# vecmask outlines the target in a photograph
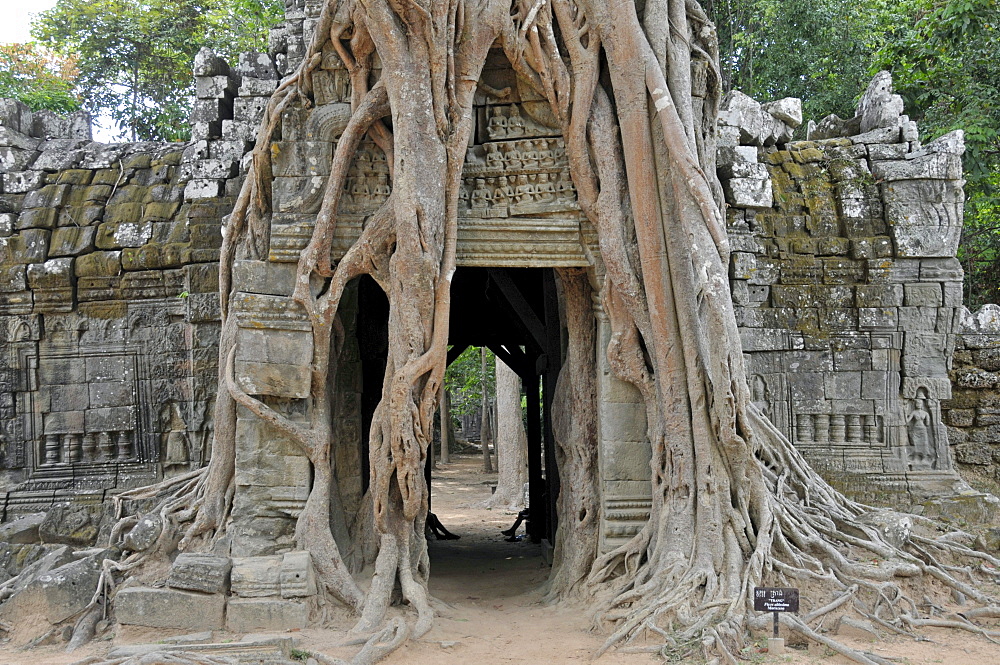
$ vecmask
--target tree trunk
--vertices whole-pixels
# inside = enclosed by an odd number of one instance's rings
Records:
[[[518,510],[524,507],[524,496],[523,487],[527,480],[527,439],[524,428],[521,404],[521,378],[497,357],[495,362],[496,378],[496,412],[497,424],[495,442],[498,472],[498,482],[494,493],[487,502],[487,507]]]
[[[494,473],[490,448],[493,439],[493,431],[487,377],[488,367],[486,357],[486,348],[481,346],[481,373],[480,386],[482,398],[481,403],[481,415],[480,438],[483,456],[483,470],[487,473]]]

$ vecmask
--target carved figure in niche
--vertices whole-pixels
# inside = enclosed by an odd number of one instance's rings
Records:
[[[487,216],[491,218],[501,218],[507,216],[508,212],[507,207],[508,204],[505,199],[503,202],[498,202],[496,198],[497,192],[497,178],[489,176],[486,180],[486,188],[490,195],[490,204]]]
[[[357,160],[359,172],[364,176],[372,172],[372,156],[370,151],[366,148],[359,150]]]
[[[522,141],[518,143],[521,153],[521,157],[523,168],[528,169],[533,169],[538,167],[538,152],[535,150],[533,142],[529,141]]]
[[[500,153],[498,145],[494,143],[488,143],[486,146],[486,161],[487,167],[491,169],[502,170],[504,167],[504,156]]]
[[[536,200],[541,203],[549,203],[555,201],[555,196],[553,183],[549,179],[549,173],[542,173],[537,176],[536,195]]]
[[[214,400],[209,400],[205,402],[204,411],[204,415],[200,432],[200,445],[199,443],[201,457],[198,463],[202,465],[206,464],[211,458],[211,453],[212,441],[214,434]]]
[[[507,119],[503,114],[501,107],[493,107],[491,115],[488,122],[488,133],[491,138],[505,138],[507,135]]]
[[[477,178],[475,181],[475,189],[472,191],[470,200],[472,210],[476,213],[482,214],[488,209],[492,200],[492,192],[486,186],[484,178]]]
[[[568,172],[564,171],[559,173],[559,179],[555,185],[556,197],[558,201],[568,202],[572,200],[574,191],[574,188]]]
[[[515,189],[515,195],[514,199],[517,204],[522,204],[529,203],[533,200],[534,192],[534,185],[530,184],[526,175],[521,175],[517,176],[517,185]]]
[[[466,177],[463,181],[463,186],[459,188],[458,196],[460,209],[468,209],[470,206],[470,199],[471,179]]]
[[[384,152],[379,148],[374,148],[371,153],[372,159],[372,167],[375,172],[381,172],[386,165],[386,157]]]
[[[181,414],[178,403],[171,402],[170,430],[165,434],[164,451],[164,469],[179,466],[187,466],[190,460],[189,450],[190,446],[186,424]]]
[[[495,206],[500,206],[505,207],[509,205],[514,196],[514,188],[509,185],[507,176],[500,176],[498,179],[498,185],[493,194],[493,202]]]
[[[568,160],[565,149],[565,142],[563,138],[555,139],[553,152],[557,163],[564,164],[568,164]]]
[[[522,168],[521,155],[515,144],[507,144],[505,151],[505,160],[506,168],[510,170],[519,170]]]
[[[353,195],[353,189],[355,185],[355,179],[352,175],[345,178],[341,201],[342,201],[344,208],[352,208],[354,204]]]
[[[919,388],[912,402],[912,408],[906,420],[906,427],[908,439],[908,450],[909,466],[911,470],[924,470],[933,469],[936,463],[936,449],[933,425],[931,415],[927,408],[928,397],[926,388]]]
[[[355,179],[355,183],[352,189],[352,199],[355,207],[363,207],[370,203],[371,199],[371,192],[366,177],[359,177]]]
[[[525,132],[525,124],[523,119],[520,115],[520,108],[515,104],[510,107],[510,115],[506,123],[506,136],[513,138],[523,136]]]
[[[541,167],[545,168],[554,166],[555,160],[553,153],[549,148],[548,141],[544,139],[541,139],[535,142],[539,163]]]
[[[751,401],[758,409],[762,413],[770,418],[770,414],[769,391],[765,381],[760,375],[753,375],[750,380],[751,396]]]
[[[349,100],[351,95],[350,90],[350,84],[349,75],[346,69],[339,69],[334,72],[334,86],[336,97],[339,101]]]
[[[377,204],[383,203],[389,196],[391,192],[391,189],[387,181],[387,175],[381,172],[377,177],[377,182],[373,190],[374,197]]]

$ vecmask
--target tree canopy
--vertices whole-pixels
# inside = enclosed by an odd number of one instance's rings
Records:
[[[199,48],[208,45],[230,59],[241,51],[264,48],[267,30],[281,16],[282,2],[276,0],[60,0],[54,8],[41,14],[33,25],[33,34],[40,42],[63,56],[75,58],[79,70],[78,89],[85,106],[94,113],[108,113],[122,133],[132,140],[182,140],[189,135],[187,120],[193,100],[192,61]]]
[[[966,268],[967,304],[974,306],[1000,299],[1000,64],[996,56],[1000,32],[1000,6],[993,0],[906,0],[900,14],[909,19],[896,27],[877,55],[875,66],[892,71],[896,89],[904,98],[908,113],[918,120],[925,138],[933,138],[957,129],[964,129],[966,142],[965,169],[968,199],[960,256]]]
[[[82,103],[74,91],[77,72],[75,58],[58,55],[33,42],[23,43],[0,44],[0,97],[17,99],[33,110],[49,110],[63,113],[78,110]]]

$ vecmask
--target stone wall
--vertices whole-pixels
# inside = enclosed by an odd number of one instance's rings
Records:
[[[189,144],[102,144],[91,141],[87,117],[32,113],[10,101],[0,107],[0,328],[6,332],[0,358],[0,463],[6,510],[20,512],[71,497],[103,498],[105,490],[139,484],[205,462],[211,435],[218,334],[217,262],[221,227],[234,202],[268,97],[301,60],[322,6],[315,0],[294,0],[271,35],[269,53],[244,53],[233,66],[204,49],[194,63],[197,95]],[[840,489],[872,501],[905,505],[964,488],[949,455],[948,432],[960,467],[985,469],[993,396],[973,384],[996,369],[979,333],[956,336],[961,319],[961,269],[954,257],[962,217],[961,133],[922,146],[886,75],[874,80],[852,120],[826,119],[803,141],[791,141],[802,115],[796,99],[761,105],[736,92],[727,97],[720,120],[718,161],[732,246],[731,281],[755,402]],[[568,180],[561,138],[542,101],[521,89],[502,56],[495,54],[482,74],[489,87],[514,91],[502,101],[481,93],[476,98],[477,129],[465,166],[457,259],[462,266],[588,266],[601,278],[600,254]],[[350,85],[337,53],[327,50],[313,76],[315,107],[287,109],[271,147],[274,209],[264,259],[236,262],[234,315],[240,326],[236,377],[244,389],[294,417],[307,393],[311,336],[302,310],[290,300],[295,260],[308,239],[339,134],[349,116]],[[263,556],[283,548],[311,477],[298,448],[241,411],[240,435],[262,445],[242,449],[237,464],[237,553]],[[648,451],[638,399],[611,378],[601,353],[601,469],[606,517],[601,533],[606,545],[636,532],[648,510]],[[360,499],[361,365],[357,341],[351,333],[342,352],[337,427],[339,479],[348,515]],[[348,177],[333,251],[344,252],[389,188],[384,154],[365,143]],[[352,331],[356,292],[345,297],[345,326]],[[604,335],[606,323],[597,301],[594,316]],[[949,376],[949,358],[957,340],[956,366]]]
[[[26,512],[69,498],[100,503],[109,489],[134,486],[202,464],[208,452],[216,369],[218,325],[217,268],[221,218],[233,204],[222,189],[197,200],[192,194],[190,145],[145,143],[107,145],[92,141],[89,120],[84,113],[62,118],[46,112],[33,113],[15,101],[0,102],[0,331],[0,451],[2,516]]]
[[[961,327],[957,336],[950,375],[953,389],[952,398],[942,403],[942,410],[955,460],[960,471],[977,488],[997,494],[1000,489],[1000,305],[986,305],[976,313],[964,312]]]
[[[923,147],[885,73],[873,80],[852,122],[825,122],[822,130],[811,129],[817,140],[789,141],[791,129],[800,119],[793,99],[762,106],[738,92],[725,99],[720,128],[719,170],[728,201],[727,220],[732,245],[731,282],[754,401],[832,484],[853,496],[880,504],[909,505],[964,489],[950,459],[940,402],[952,396],[947,367],[961,315],[962,271],[955,255],[962,222],[962,134],[956,131]]]

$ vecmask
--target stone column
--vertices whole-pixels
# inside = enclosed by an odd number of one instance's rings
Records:
[[[641,395],[635,387],[614,377],[606,355],[612,327],[598,297],[595,295],[595,315],[598,326],[597,365],[598,369],[597,394],[599,438],[599,465],[602,514],[600,529],[600,550],[605,552],[624,542],[640,530],[648,519],[651,505],[651,448],[647,436],[646,413]]]

